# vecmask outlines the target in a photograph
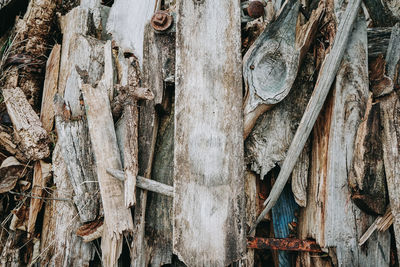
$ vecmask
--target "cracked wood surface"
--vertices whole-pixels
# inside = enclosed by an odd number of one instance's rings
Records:
[[[181,1],[177,3],[176,64],[175,114],[174,177],[174,204],[173,243],[174,253],[186,264],[190,266],[217,265],[228,265],[242,258],[245,252],[245,215],[243,149],[242,96],[240,39],[240,9],[238,1],[223,0],[217,2],[209,0],[201,1]]]

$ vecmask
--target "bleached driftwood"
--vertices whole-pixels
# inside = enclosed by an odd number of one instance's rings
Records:
[[[112,81],[112,76],[104,76],[98,83],[96,87],[89,84],[83,84],[82,89],[92,146],[95,158],[95,162],[104,212],[105,224],[102,242],[102,260],[105,265],[112,266],[116,264],[122,249],[122,236],[124,232],[133,232],[133,226],[132,218],[129,209],[125,207],[124,201],[123,186],[122,182],[117,180],[107,173],[108,168],[118,169],[122,168],[111,111],[108,93],[109,88],[105,87]]]
[[[45,158],[49,156],[50,152],[48,144],[49,144],[48,134],[43,128],[38,116],[34,111],[28,102],[23,92],[19,87],[3,89],[3,93],[4,101],[7,107],[7,111],[10,117],[14,127],[14,136],[19,144],[18,146],[29,160],[37,160]]]
[[[390,205],[394,219],[393,223],[396,242],[397,253],[400,253],[400,200],[399,196],[400,180],[400,136],[399,132],[400,100],[396,91],[392,91],[389,95],[385,97],[380,101],[382,125],[383,129],[382,134],[383,156],[385,168],[386,179],[388,188]],[[394,86],[398,88],[399,84],[399,76],[398,69],[400,56],[398,50],[399,50],[400,26],[399,23],[392,32],[392,34],[386,58],[387,66],[387,73],[390,79],[392,79]]]
[[[203,1],[181,1],[177,3],[177,28],[175,110],[174,160],[174,208],[173,239],[174,253],[186,264],[190,266],[216,265],[221,266],[230,264],[240,259],[245,251],[245,208],[243,174],[243,125],[241,120],[242,114],[242,97],[240,39],[239,2],[227,0],[217,1],[207,0]]]
[[[368,229],[361,237],[359,240],[359,246],[362,246],[376,230],[381,231],[386,231],[393,223],[393,215],[390,208],[389,207],[383,216],[381,216],[377,217],[375,221],[373,223]]]
[[[256,225],[262,220],[265,215],[275,204],[287,181],[306,142],[328,94],[331,86],[335,78],[336,73],[339,68],[343,55],[345,51],[350,34],[360,6],[360,0],[356,0],[351,2],[350,2],[341,18],[332,48],[323,63],[321,69],[315,88],[292,142],[287,153],[287,156],[282,164],[281,171],[271,192],[265,203],[266,207],[265,208],[257,220],[255,225],[252,227],[251,232],[255,229]]]
[[[31,263],[39,262],[41,266],[61,266],[65,267],[72,266],[88,266],[90,261],[94,258],[95,249],[93,245],[84,243],[82,239],[75,234],[76,231],[81,224],[77,209],[72,201],[60,201],[50,200],[46,202],[46,207],[44,215],[41,237],[41,252],[38,257],[33,259]],[[73,188],[68,177],[67,167],[63,158],[59,144],[57,144],[53,152],[52,166],[53,172],[53,179],[57,189],[48,197],[66,199],[71,199],[74,192]],[[99,194],[98,190],[96,193]]]

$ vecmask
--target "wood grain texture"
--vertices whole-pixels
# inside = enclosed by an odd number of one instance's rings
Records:
[[[400,134],[399,121],[400,109],[398,92],[396,90],[380,101],[382,125],[383,129],[382,134],[383,156],[384,161],[386,178],[389,194],[389,199],[394,219],[393,221],[397,252],[400,253],[400,212],[399,191],[400,163],[399,165],[400,145]],[[395,70],[389,78],[394,82],[394,88],[399,88],[398,73],[399,67],[399,58],[400,56],[398,52],[399,46],[398,40],[400,37],[399,25],[396,25],[397,29],[392,31],[392,34],[389,46],[390,48],[386,57],[387,67],[387,71]]]
[[[217,2],[210,0],[201,1],[181,1],[177,4],[176,71],[175,116],[174,179],[174,222],[173,239],[174,253],[186,264],[190,266],[217,265],[228,265],[242,258],[245,251],[245,238],[244,218],[245,214],[243,157],[242,96],[240,40],[240,10],[238,1],[223,0]]]
[[[124,52],[130,52],[135,54],[138,58],[141,66],[143,62],[143,50],[144,32],[145,26],[149,21],[155,10],[157,0],[149,0],[145,1],[139,0],[116,0],[111,8],[107,24],[107,32],[111,34],[113,38]]]
[[[368,94],[367,42],[366,23],[363,17],[359,16],[355,24],[334,84],[333,90],[318,123],[314,128],[311,175],[309,182],[310,186],[308,198],[309,203],[302,213],[300,221],[300,239],[309,238],[315,238],[320,247],[329,248],[335,248],[336,256],[331,256],[333,261],[340,266],[385,266],[389,265],[390,243],[390,237],[388,233],[377,233],[369,242],[367,247],[363,248],[358,246],[358,238],[375,218],[364,213],[349,199],[351,194],[348,185],[349,168],[352,164],[356,134],[357,129],[365,110]],[[316,263],[309,254],[301,254],[302,261],[311,264],[307,266],[328,264],[320,262]]]
[[[108,80],[113,78],[109,76],[103,76],[95,88],[89,84],[83,84],[82,89],[92,146],[95,158],[95,163],[100,189],[104,212],[105,224],[102,246],[102,260],[105,265],[112,266],[116,264],[122,250],[122,236],[124,232],[133,232],[133,224],[130,210],[126,208],[124,203],[123,184],[107,173],[107,168],[120,169],[122,168],[119,151],[116,138],[108,94],[108,89],[106,85],[110,84]]]
[[[57,92],[58,88],[58,81],[60,62],[61,45],[58,44],[53,47],[52,51],[49,56],[46,66],[46,72],[44,84],[43,89],[43,95],[41,108],[40,119],[43,125],[43,127],[47,132],[51,132],[53,128],[54,118],[55,113],[54,106],[54,97]]]
[[[394,0],[383,1],[379,0],[365,0],[364,2],[370,16],[372,20],[374,27],[392,26],[400,19],[399,14],[400,16],[400,4],[398,1]]]
[[[84,243],[82,239],[75,234],[75,232],[81,224],[78,212],[73,202],[63,201],[47,201],[44,216],[41,238],[41,253],[31,262],[38,262],[42,266],[61,266],[65,267],[72,266],[89,266],[89,262],[94,258],[95,249],[93,245],[89,243]],[[60,146],[57,144],[53,152],[52,164],[54,182],[57,188],[50,197],[57,198],[71,198],[74,193],[73,188],[68,177],[67,167],[63,158]]]
[[[29,211],[29,216],[27,226],[27,233],[33,234],[35,230],[36,220],[39,213],[42,207],[43,201],[40,197],[44,197],[45,193],[45,188],[49,179],[51,178],[51,171],[52,165],[41,160],[34,163],[34,172],[32,184],[32,188],[31,195],[38,198],[33,198],[30,200]]]
[[[149,23],[145,26],[143,54],[143,87],[151,88],[154,94],[154,99],[150,101],[139,101],[139,118],[138,140],[139,146],[139,174],[144,177],[151,178],[154,154],[159,124],[159,112],[162,112],[162,105],[164,97],[164,85],[169,77],[169,82],[173,82],[175,63],[175,38],[174,33],[164,34],[155,34]],[[134,221],[135,226],[134,237],[132,242],[131,257],[133,266],[147,266],[149,258],[145,256],[150,254],[146,250],[152,248],[152,245],[145,246],[145,224],[147,200],[147,191],[143,190],[138,190],[137,197],[137,204],[135,208]],[[157,252],[152,255],[155,258],[166,257],[163,255],[157,255],[158,252],[164,254],[166,250],[161,250],[155,249]],[[158,248],[158,243],[153,245]]]
[[[386,211],[387,199],[387,194],[385,173],[383,159],[383,153],[381,135],[380,103],[373,103],[373,98],[371,93],[366,106],[366,110],[357,132],[354,151],[353,164],[349,174],[349,184],[352,191],[352,198],[358,207],[368,213],[383,215]]]
[[[14,88],[5,88],[2,92],[7,109],[7,111],[13,124],[14,132],[14,140],[19,143],[18,147],[25,155],[29,160],[39,160],[49,156],[50,152],[48,144],[49,142],[48,135],[41,122],[29,103],[23,91],[18,87]]]
[[[246,87],[246,93],[244,106],[245,126],[244,136],[247,137],[254,125],[259,115],[267,110],[269,105],[276,104],[286,97],[292,87],[296,77],[300,60],[300,51],[295,48],[296,34],[296,24],[298,15],[299,5],[298,1],[290,0],[286,5],[276,21],[268,25],[264,31],[253,44],[249,49],[243,59],[243,74]]]
[[[267,173],[277,165],[281,165],[286,156],[287,151],[289,147],[308,101],[312,93],[314,81],[313,80],[313,74],[315,70],[315,63],[312,55],[308,54],[291,91],[288,96],[275,106],[260,117],[253,130],[245,142],[245,155],[246,163],[251,164],[251,170],[259,174],[262,180]],[[307,163],[308,153],[307,147],[302,155],[303,160],[299,160],[295,167],[292,184],[296,184],[295,190],[298,201],[304,206],[306,202],[305,192],[307,181],[307,177],[308,167]]]
[[[353,28],[353,24],[358,13],[361,1],[360,0],[356,0],[350,2],[343,14],[338,27],[337,34],[331,50],[323,62],[313,94],[311,97],[289,149],[287,153],[287,156],[281,167],[281,171],[273,188],[265,203],[266,206],[262,213],[259,217],[255,225],[250,231],[254,231],[256,224],[260,222],[265,215],[274,205],[278,199],[298,159],[311,132],[312,128],[325,101],[340,65],[343,56],[347,46],[348,39]]]

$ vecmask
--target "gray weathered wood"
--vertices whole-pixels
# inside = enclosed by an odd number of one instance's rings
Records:
[[[242,96],[240,40],[240,9],[238,1],[223,0],[217,2],[210,0],[201,1],[179,1],[177,9],[177,31],[175,115],[174,178],[174,210],[173,239],[174,253],[188,266],[200,266],[209,265],[216,266],[228,265],[240,259],[245,251],[245,237],[244,218],[245,214],[243,157]]]
[[[364,113],[369,93],[368,86],[367,42],[366,23],[363,16],[359,16],[353,30],[337,75],[332,92],[318,123],[314,128],[311,175],[307,207],[303,210],[300,220],[300,238],[314,238],[322,248],[335,248],[336,255],[331,255],[333,262],[337,261],[337,266],[385,266],[389,265],[390,245],[390,238],[389,233],[376,233],[365,249],[358,246],[358,238],[365,231],[375,218],[364,213],[350,200],[351,193],[348,186],[348,178],[353,159],[355,139],[358,126]],[[313,262],[312,256],[302,253],[300,257],[304,259],[308,257],[308,262]],[[305,266],[315,266],[311,264]],[[319,262],[317,266],[321,266]]]
[[[296,24],[298,15],[299,5],[298,1],[294,0],[290,0],[285,6],[277,20],[269,25],[253,44],[247,52],[243,60],[243,74],[246,87],[246,95],[244,105],[244,120],[245,138],[248,135],[260,114],[264,112],[287,96],[296,78],[300,60],[300,51],[295,48],[296,34]]]
[[[380,101],[382,125],[383,129],[382,134],[383,153],[386,178],[389,194],[389,199],[394,219],[394,223],[393,221],[397,252],[400,252],[400,200],[399,196],[400,180],[400,136],[399,132],[400,100],[398,94],[394,91],[389,96],[385,97]],[[400,38],[399,24],[396,26],[397,30],[393,30],[386,59],[387,65],[387,71],[398,69],[399,63],[399,53],[395,50],[399,50],[399,44],[397,40]],[[399,86],[398,73],[393,71],[389,78],[393,80],[395,88]]]
[[[245,142],[245,149],[246,163],[250,164],[251,170],[259,174],[262,180],[267,173],[277,165],[281,166],[294,135],[297,127],[301,119],[301,116],[304,111],[312,93],[314,82],[312,78],[315,69],[314,58],[309,54],[306,58],[302,68],[294,84],[293,88],[286,98],[279,103],[272,109],[263,114],[248,137]],[[299,185],[306,185],[308,168],[306,163],[308,160],[307,152],[303,152],[304,155],[303,160],[299,161],[295,168],[296,170],[294,177],[296,186],[296,191],[298,199],[302,206],[306,203],[304,187]],[[306,182],[301,182],[304,178]]]
[[[75,234],[75,232],[81,224],[80,217],[76,208],[73,202],[63,201],[47,201],[44,216],[41,238],[41,252],[37,257],[32,260],[32,263],[38,262],[42,266],[89,266],[89,262],[93,259],[95,251],[94,245],[90,244],[84,243],[82,239]],[[53,167],[53,179],[57,189],[48,197],[59,198],[64,198],[69,199],[74,193],[73,187],[68,176],[67,167],[61,151],[61,147],[57,144],[53,152],[52,169]],[[99,194],[98,189],[95,193]]]
[[[124,232],[133,232],[133,224],[130,210],[126,208],[124,203],[123,184],[108,174],[106,170],[108,168],[121,169],[122,167],[120,156],[115,133],[108,93],[109,88],[105,87],[112,81],[112,76],[103,76],[95,88],[89,84],[84,84],[82,88],[92,146],[95,157],[95,162],[102,200],[104,212],[105,224],[102,242],[102,260],[105,265],[112,266],[116,264],[122,250],[122,236]]]
[[[61,115],[57,114],[56,117],[56,125],[58,136],[58,144],[60,147],[63,158],[65,162],[68,173],[67,178],[71,180],[71,184],[74,190],[74,202],[78,210],[82,222],[86,222],[94,220],[99,215],[100,201],[100,195],[94,193],[98,190],[97,175],[94,164],[94,160],[92,146],[88,130],[87,121],[83,119],[69,121],[63,119]]]
[[[139,174],[144,177],[151,178],[152,168],[155,148],[159,124],[159,111],[163,109],[164,88],[167,81],[174,82],[175,56],[175,38],[174,33],[162,34],[155,34],[149,23],[145,28],[143,53],[143,85],[148,88],[151,88],[154,94],[154,101],[139,102],[139,137],[138,141],[139,145]],[[132,266],[147,266],[150,259],[145,255],[149,255],[146,250],[150,250],[158,244],[149,244],[145,245],[145,224],[147,200],[147,191],[143,190],[139,190],[137,196],[137,204],[135,208],[134,223],[136,227],[131,251]],[[157,252],[163,253],[164,251],[155,249],[156,252],[151,257],[158,258]]]
[[[287,156],[282,165],[281,171],[273,188],[265,203],[266,207],[257,220],[256,224],[252,227],[251,231],[254,231],[256,225],[260,222],[267,212],[271,209],[278,199],[285,185],[308,138],[314,124],[329,92],[332,84],[335,78],[336,73],[339,68],[343,55],[345,51],[350,34],[360,6],[361,0],[356,0],[349,3],[340,21],[334,43],[330,52],[327,56],[322,65],[320,73],[313,93],[288,151]]]
[[[153,267],[161,267],[167,264],[173,264],[173,198],[171,198],[173,195],[174,149],[174,122],[173,101],[173,97],[169,95],[164,98],[166,102],[170,102],[168,112],[164,116],[160,116],[160,123],[158,131],[152,170],[152,179],[168,186],[172,191],[171,197],[152,192],[148,192],[146,215],[146,230],[145,234],[146,250],[149,254],[147,258],[148,264]],[[146,179],[149,182],[154,180]]]
[[[146,190],[158,193],[166,196],[173,197],[173,187],[141,176],[137,176],[137,182],[136,186]],[[124,172],[119,170],[113,169],[107,169],[107,173],[108,173],[114,177],[121,181],[125,180]]]

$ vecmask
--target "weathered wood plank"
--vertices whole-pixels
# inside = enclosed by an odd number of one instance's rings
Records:
[[[30,202],[29,211],[29,216],[27,224],[27,233],[34,234],[36,221],[38,214],[42,207],[43,201],[41,198],[45,195],[44,190],[46,185],[48,181],[51,177],[51,169],[52,165],[41,160],[34,163],[34,173],[33,177],[32,186],[31,196],[37,197],[35,198],[31,198]]]
[[[396,241],[397,252],[400,252],[400,200],[399,196],[400,176],[400,138],[399,121],[400,109],[398,91],[393,91],[390,95],[384,98],[380,101],[382,124],[383,129],[382,134],[383,155],[384,161],[386,178],[389,194],[390,205],[394,219],[393,223]],[[390,70],[392,74],[388,77],[394,82],[394,88],[398,88],[399,84],[399,60],[400,56],[397,50],[399,50],[399,44],[397,40],[400,38],[400,25],[396,24],[396,29],[393,30],[386,59],[387,65],[387,74]]]
[[[377,233],[364,250],[358,246],[358,238],[375,218],[360,211],[349,198],[351,193],[348,187],[348,177],[352,163],[357,128],[364,112],[368,96],[367,37],[365,19],[360,15],[355,25],[336,78],[332,93],[323,114],[320,118],[320,123],[314,127],[313,152],[312,170],[310,179],[309,202],[301,215],[300,224],[300,239],[309,238],[315,238],[318,244],[324,248],[335,248],[336,256],[331,256],[333,262],[337,261],[338,266],[385,266],[389,265],[390,239],[388,233]],[[316,263],[309,254],[301,254],[301,261],[310,263],[305,266],[321,266],[321,262]]]
[[[174,33],[162,34],[155,34],[149,23],[145,28],[143,55],[143,85],[148,88],[151,88],[154,94],[154,101],[139,102],[140,107],[139,112],[139,165],[139,174],[144,177],[151,178],[154,153],[159,125],[159,112],[161,109],[164,97],[164,85],[167,81],[174,82],[175,56],[175,37]],[[148,244],[145,247],[145,224],[147,200],[147,191],[143,190],[139,190],[137,196],[137,204],[135,208],[134,223],[136,227],[131,252],[132,266],[148,266],[147,249],[151,249],[153,245]],[[152,257],[158,257],[154,253]],[[155,250],[164,253],[162,250]],[[155,247],[159,244],[154,244]]]
[[[273,188],[265,203],[266,207],[251,230],[254,231],[256,224],[260,222],[267,212],[273,207],[284,187],[308,138],[314,124],[329,92],[332,84],[335,78],[336,73],[339,68],[343,55],[345,51],[350,34],[353,28],[353,24],[357,16],[361,1],[359,0],[351,1],[342,16],[338,28],[337,34],[331,50],[322,64],[320,73],[314,90],[292,142],[287,153],[287,156],[281,167],[281,171]]]
[[[168,185],[172,191],[171,197],[150,192],[148,194],[146,213],[146,232],[145,234],[146,248],[149,254],[147,261],[149,265],[156,267],[160,267],[166,264],[172,264],[173,258],[173,207],[173,190],[174,154],[174,113],[171,109],[170,112],[160,117],[160,123],[157,136],[157,141],[156,145],[151,178],[155,180],[144,179],[148,181],[157,181],[164,185]],[[170,94],[168,102],[173,103],[173,98]]]
[[[37,257],[32,260],[32,264],[38,262],[42,266],[61,266],[65,267],[72,266],[89,266],[89,263],[94,256],[95,250],[94,245],[85,243],[75,233],[81,224],[78,212],[72,201],[53,201],[47,201],[45,211],[41,237],[41,252]],[[67,167],[58,143],[53,152],[52,164],[53,172],[53,179],[57,189],[48,197],[56,198],[69,199],[75,193],[68,177]],[[98,189],[95,193],[99,194]]]
[[[240,45],[240,11],[239,2],[227,0],[219,1],[203,0],[205,1],[182,1],[178,2],[176,70],[175,119],[174,176],[174,226],[173,239],[174,252],[186,264],[192,266],[215,265],[228,265],[240,259],[245,251],[244,224],[245,209],[243,173],[243,134],[242,115],[242,99]]]
[[[390,38],[392,29],[391,27],[377,27],[375,28],[369,28],[367,29],[368,37],[368,54],[369,62],[371,62],[375,59],[381,54],[383,55],[383,58],[385,58]]]
[[[95,162],[102,200],[104,212],[105,224],[102,246],[102,260],[105,265],[110,266],[115,265],[122,250],[122,236],[124,232],[129,232],[133,231],[133,223],[130,211],[124,204],[123,184],[107,173],[107,168],[120,169],[122,168],[111,111],[107,85],[112,84],[108,80],[112,80],[112,76],[103,76],[95,88],[89,84],[84,84],[82,88],[92,146],[95,157]]]

